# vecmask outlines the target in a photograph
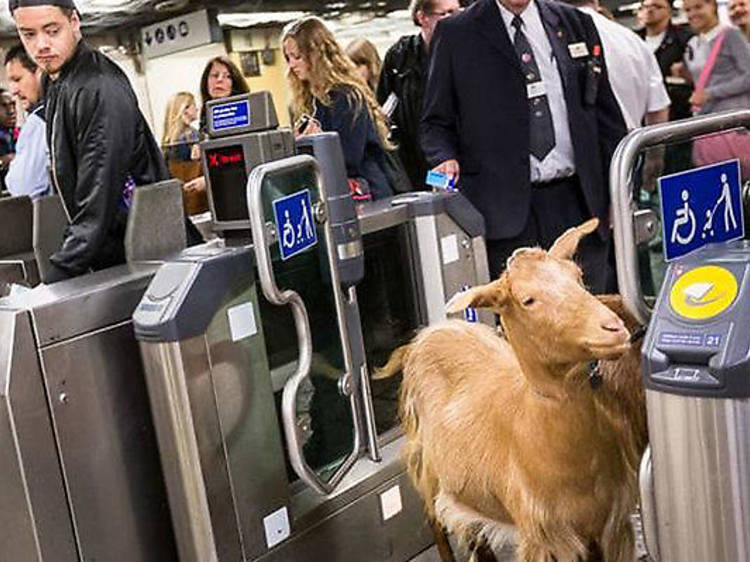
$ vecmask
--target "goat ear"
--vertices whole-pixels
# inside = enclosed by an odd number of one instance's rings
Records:
[[[457,293],[450,299],[446,305],[446,312],[450,314],[460,312],[469,307],[478,308],[490,308],[498,310],[503,307],[508,297],[508,290],[506,278],[503,277],[493,282],[481,286],[475,287],[463,292]]]
[[[579,244],[581,239],[585,236],[595,231],[599,224],[599,219],[595,217],[576,227],[570,228],[558,238],[548,252],[551,256],[562,259],[572,259]]]

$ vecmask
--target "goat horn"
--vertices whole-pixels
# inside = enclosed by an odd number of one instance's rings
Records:
[[[569,229],[556,240],[548,252],[551,256],[563,259],[572,259],[579,244],[581,239],[585,236],[595,231],[599,224],[599,219],[595,217],[580,225]]]

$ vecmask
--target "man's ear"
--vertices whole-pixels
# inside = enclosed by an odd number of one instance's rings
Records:
[[[74,34],[77,39],[81,39],[82,38],[80,17],[77,10],[72,11],[70,19]]]
[[[499,312],[504,307],[508,300],[509,292],[507,278],[503,275],[501,278],[488,284],[472,288],[468,290],[454,295],[446,304],[446,312],[450,314],[460,312],[469,307],[478,308],[490,308]]]

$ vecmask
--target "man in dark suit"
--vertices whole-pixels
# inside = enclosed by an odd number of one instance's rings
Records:
[[[588,236],[578,251],[588,286],[599,293],[606,288],[609,229],[608,167],[614,150],[626,131],[621,112],[609,86],[599,38],[590,16],[573,8],[545,0],[479,0],[462,13],[439,22],[434,36],[421,125],[421,143],[428,161],[437,170],[460,179],[459,188],[485,217],[489,266],[493,278],[500,274],[515,247],[539,245],[548,248],[560,233],[594,216],[601,218],[598,236]]]

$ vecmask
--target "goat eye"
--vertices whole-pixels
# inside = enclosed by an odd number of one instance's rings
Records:
[[[522,305],[526,307],[528,307],[534,304],[535,303],[535,299],[532,297],[528,297],[522,301]]]

